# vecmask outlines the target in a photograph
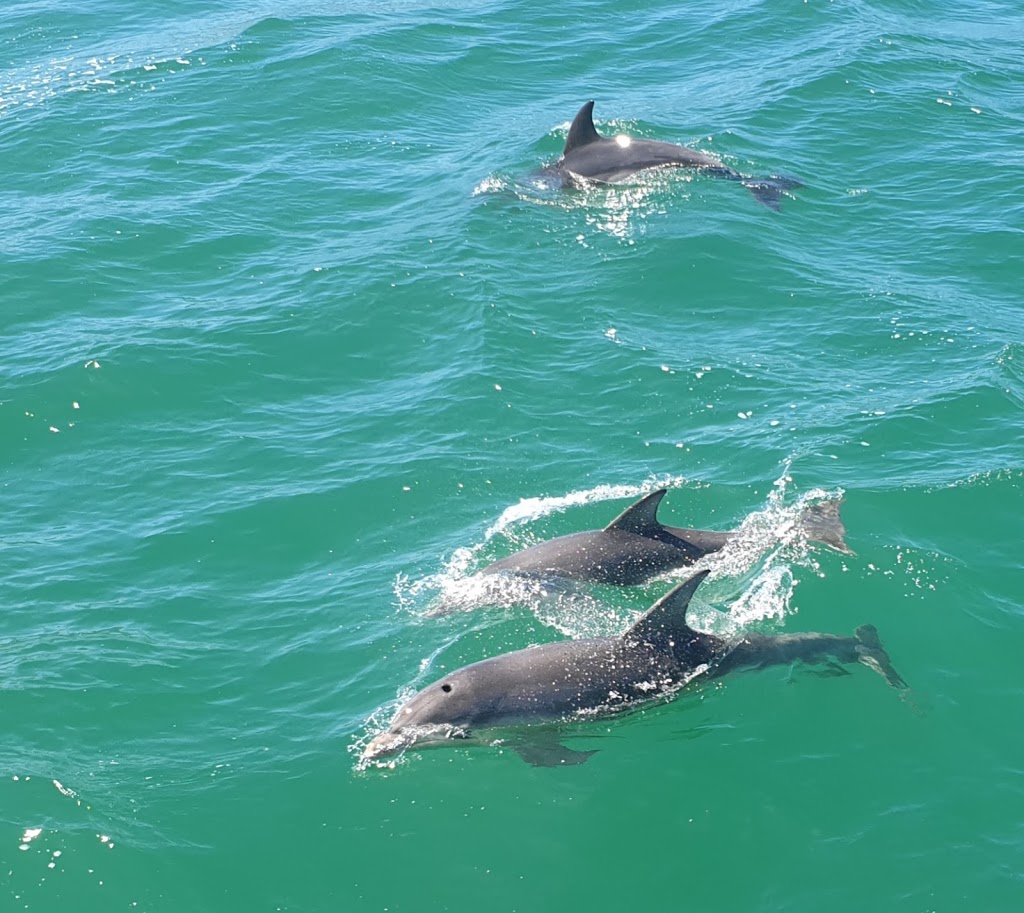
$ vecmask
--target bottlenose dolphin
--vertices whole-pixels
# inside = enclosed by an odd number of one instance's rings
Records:
[[[781,196],[786,191],[802,185],[796,180],[777,175],[761,178],[755,178],[741,174],[715,158],[688,147],[664,142],[633,138],[623,134],[613,137],[602,137],[593,124],[593,100],[584,104],[572,122],[561,159],[554,166],[566,185],[578,185],[581,178],[585,182],[621,183],[644,169],[664,167],[683,167],[742,183],[749,188],[758,200],[773,210],[779,210]]]
[[[604,529],[576,533],[549,540],[494,562],[481,570],[483,574],[510,573],[544,579],[568,579],[619,585],[641,584],[667,571],[691,565],[706,555],[720,550],[735,536],[736,532],[719,532],[664,526],[657,520],[657,509],[668,489],[660,489],[645,496],[624,511]],[[828,501],[810,507],[801,515],[800,524],[807,537],[845,553],[851,553],[844,541],[845,529],[839,514],[840,501]]]
[[[737,669],[800,661],[811,663],[834,661],[867,664],[898,690],[908,687],[893,667],[873,625],[860,626],[853,637],[814,633],[769,636],[750,633],[732,640],[693,630],[686,624],[686,612],[693,593],[709,572],[701,571],[672,589],[621,635],[547,643],[490,658],[458,669],[423,689],[399,708],[388,729],[375,737],[361,753],[364,763],[391,755],[415,745],[448,744],[457,739],[483,740],[478,731],[532,723],[568,721],[627,710],[642,702],[670,695],[698,675],[720,676]],[[581,763],[594,752],[572,751],[559,744],[557,730],[532,727],[540,741],[521,731],[506,743],[533,764],[545,766]]]

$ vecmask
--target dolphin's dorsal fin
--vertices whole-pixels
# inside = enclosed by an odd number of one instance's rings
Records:
[[[602,138],[595,128],[592,116],[594,101],[592,100],[584,104],[575,117],[570,127],[565,146],[563,156],[567,155],[574,149],[594,142]]]
[[[686,613],[693,594],[710,572],[704,569],[680,584],[659,600],[625,632],[624,637],[656,643],[674,635],[681,636],[693,633],[686,622]]]
[[[650,538],[661,538],[665,530],[657,519],[657,508],[668,490],[663,488],[646,495],[625,510],[606,527],[605,531],[619,530]]]

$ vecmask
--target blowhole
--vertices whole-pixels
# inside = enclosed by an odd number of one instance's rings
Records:
[[[450,693],[452,689],[451,685],[446,683],[441,686],[442,691],[446,693]]]

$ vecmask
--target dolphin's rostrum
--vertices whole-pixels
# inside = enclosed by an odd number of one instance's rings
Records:
[[[554,168],[563,176],[563,182],[572,185],[583,182],[619,183],[646,169],[665,167],[681,167],[694,169],[707,174],[741,182],[748,187],[759,201],[770,208],[778,211],[782,193],[802,185],[794,179],[776,175],[764,178],[756,178],[744,175],[711,156],[685,146],[657,141],[633,138],[623,134],[613,137],[605,137],[599,134],[593,122],[594,101],[587,101],[579,111],[571,124],[562,156]]]
[[[668,489],[663,488],[646,495],[624,511],[604,529],[575,533],[549,540],[494,562],[482,570],[483,574],[509,573],[550,580],[567,579],[617,585],[640,584],[668,571],[692,565],[707,554],[721,550],[737,533],[722,532],[665,526],[657,520],[657,510]],[[807,537],[845,553],[850,553],[844,542],[845,529],[839,514],[840,501],[826,501],[805,509],[798,522]]]
[[[692,596],[709,571],[701,571],[674,588],[621,635],[547,643],[490,658],[458,669],[423,689],[399,708],[389,728],[375,737],[363,751],[362,761],[373,761],[416,745],[443,744],[455,739],[480,739],[480,730],[534,723],[568,721],[629,709],[639,703],[672,693],[700,674],[719,676],[736,669],[797,661],[863,663],[883,675],[892,686],[903,689],[907,686],[892,666],[873,626],[861,626],[853,637],[814,633],[771,636],[749,634],[733,640],[693,630],[686,622],[686,611]],[[534,729],[545,739],[541,745],[523,732],[507,744],[533,763],[546,765],[582,763],[592,752],[576,752],[559,745],[550,730]]]

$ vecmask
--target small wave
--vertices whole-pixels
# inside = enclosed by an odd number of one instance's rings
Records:
[[[52,99],[67,93],[93,92],[150,91],[163,78],[208,65],[203,48],[216,60],[222,53],[236,52],[246,42],[245,35],[253,25],[266,20],[260,17],[280,8],[259,4],[241,11],[213,12],[200,16],[191,15],[155,21],[144,18],[125,17],[123,31],[100,35],[90,28],[57,43],[59,53],[9,67],[0,67],[0,116],[8,115],[18,108],[37,108]],[[33,31],[67,27],[63,18],[59,27],[50,23],[45,12]]]

